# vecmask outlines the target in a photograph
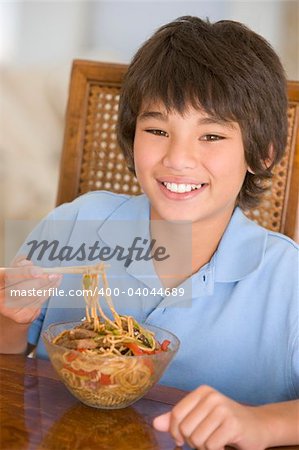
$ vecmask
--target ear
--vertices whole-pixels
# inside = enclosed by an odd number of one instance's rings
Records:
[[[273,162],[274,157],[274,153],[273,144],[271,143],[269,147],[268,156],[264,161],[263,159],[263,164],[265,169],[268,169],[271,165]],[[248,172],[252,174],[256,174],[255,173],[248,165],[247,170]]]
[[[272,165],[274,158],[274,150],[272,142],[269,147],[268,156],[263,162],[264,163],[264,167],[267,169]]]

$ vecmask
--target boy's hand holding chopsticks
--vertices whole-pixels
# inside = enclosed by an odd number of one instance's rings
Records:
[[[62,274],[52,273],[45,273],[43,269],[33,265],[31,261],[26,260],[25,256],[19,256],[13,262],[12,266],[8,268],[4,268],[0,269],[0,314],[18,324],[29,324],[38,317],[42,305],[49,297],[48,290],[59,286],[62,278]],[[35,295],[23,295],[26,291],[31,293],[37,290],[41,290],[46,294],[41,296]],[[22,291],[22,296],[15,295],[18,291]]]

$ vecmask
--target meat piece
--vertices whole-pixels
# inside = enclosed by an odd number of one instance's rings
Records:
[[[59,341],[55,342],[59,345],[69,349],[93,349],[97,347],[99,345],[92,339],[71,339],[65,336],[66,337],[62,337]]]
[[[92,338],[96,337],[99,335],[95,332],[84,328],[78,329],[77,330],[76,328],[72,330],[71,329],[69,334],[71,339],[77,339]]]
[[[89,322],[86,320],[83,322],[74,329],[83,329],[92,330],[94,329],[93,322],[94,321],[90,322]]]
[[[97,347],[99,345],[92,339],[80,339],[73,342],[77,342],[77,348],[80,349],[93,349]]]

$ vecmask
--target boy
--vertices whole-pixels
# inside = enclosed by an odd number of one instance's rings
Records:
[[[263,190],[262,181],[270,177],[272,168],[282,156],[286,141],[287,125],[286,81],[278,57],[263,39],[239,23],[226,20],[212,24],[187,15],[160,28],[137,52],[126,75],[119,107],[118,140],[130,167],[136,174],[145,195],[134,198],[102,192],[89,194],[57,209],[33,233],[37,241],[59,235],[59,239],[73,248],[82,234],[86,221],[90,221],[88,236],[97,235],[112,248],[116,245],[111,236],[112,224],[116,219],[145,221],[155,233],[155,221],[169,223],[182,220],[191,222],[192,253],[189,272],[184,276],[192,285],[192,306],[185,308],[175,304],[170,307],[165,298],[124,300],[114,299],[118,312],[127,314],[132,311],[137,320],[167,328],[177,334],[182,343],[179,354],[161,381],[166,384],[192,390],[170,413],[155,419],[154,425],[158,430],[171,432],[178,446],[186,441],[195,448],[222,449],[227,445],[246,450],[263,449],[271,445],[299,444],[298,427],[299,367],[298,354],[298,309],[294,271],[299,253],[296,244],[284,236],[267,231],[246,219],[241,210],[256,204]],[[83,315],[76,300],[62,308],[61,299],[50,298],[40,314],[40,304],[47,300],[45,296],[28,301],[26,308],[14,299],[13,307],[1,304],[2,337],[1,346],[4,352],[24,352],[29,328],[29,342],[37,346],[37,355],[45,356],[39,333],[51,322],[79,319]],[[56,287],[60,282],[59,277],[43,279],[40,271],[22,256],[18,258],[15,265],[23,265],[22,274],[30,277],[22,286]],[[116,285],[137,287],[149,281],[140,279],[134,266],[125,271],[121,267]],[[76,282],[63,280],[65,291]],[[55,231],[55,224],[62,220],[65,226]],[[169,241],[176,241],[177,235],[169,234]]]

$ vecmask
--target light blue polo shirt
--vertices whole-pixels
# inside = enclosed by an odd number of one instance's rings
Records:
[[[203,384],[209,385],[235,400],[251,404],[259,404],[289,400],[299,398],[299,353],[298,246],[290,239],[283,235],[269,231],[248,220],[240,209],[236,208],[216,251],[211,260],[186,282],[193,287],[185,297],[141,296],[118,296],[113,298],[116,309],[120,314],[132,314],[138,321],[170,330],[180,339],[181,345],[178,353],[161,380],[162,384],[188,390],[192,390]],[[57,238],[72,246],[81,239],[83,229],[84,239],[91,242],[97,236],[100,242],[113,247],[114,241],[111,224],[123,219],[149,224],[150,205],[146,195],[134,197],[100,191],[87,194],[57,208],[37,227],[27,239],[19,253],[28,253],[28,241]],[[40,316],[30,327],[28,341],[37,345],[37,357],[47,357],[40,333],[54,322],[80,320],[85,314],[84,298],[52,296]],[[127,268],[119,264],[117,271],[108,271],[109,284],[112,290],[116,287],[123,291],[129,288],[160,287],[160,281],[151,268],[147,275],[133,263]],[[66,292],[70,289],[80,288],[80,276],[69,275],[64,277],[60,288]],[[131,229],[132,236],[141,230]],[[119,230],[120,240],[123,233]],[[51,265],[59,265],[54,261]]]

